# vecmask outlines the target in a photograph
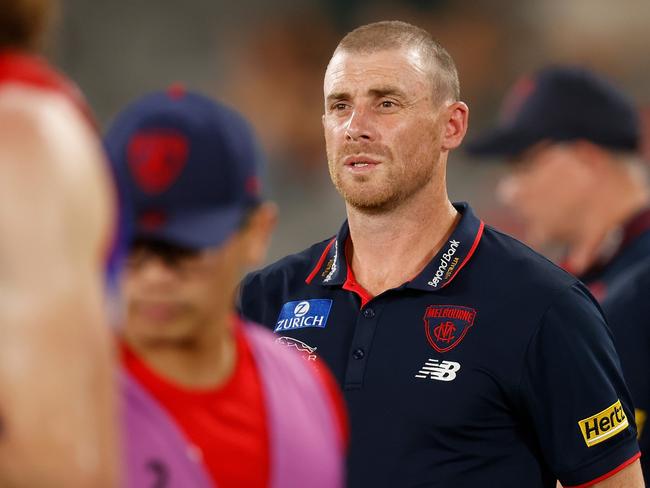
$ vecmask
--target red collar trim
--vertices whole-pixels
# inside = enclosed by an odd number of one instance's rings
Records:
[[[619,249],[626,246],[642,234],[650,229],[650,208],[645,208],[629,220],[623,227],[623,237]]]
[[[374,296],[368,292],[364,287],[357,282],[348,258],[351,240],[348,238],[345,245],[345,259],[347,271],[346,279],[342,287],[345,290],[350,291],[358,295],[361,300],[361,308],[365,307],[367,304]]]
[[[332,246],[336,240],[335,236],[327,245],[325,248],[316,265],[309,275],[305,280],[306,284],[310,284],[321,268]]]

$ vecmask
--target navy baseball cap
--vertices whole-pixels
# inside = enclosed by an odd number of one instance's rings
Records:
[[[513,87],[503,103],[500,120],[496,127],[467,144],[466,149],[470,154],[478,156],[515,156],[541,140],[564,141],[584,139],[605,147],[625,151],[636,151],[640,146],[640,125],[638,113],[631,101],[608,81],[585,69],[576,67],[549,67],[532,76],[523,77]]]
[[[117,180],[130,235],[135,238],[151,238],[194,249],[218,247],[241,225],[248,212],[261,202],[260,172],[263,166],[261,151],[250,126],[239,113],[205,96],[175,87],[168,91],[149,94],[132,103],[116,117],[105,137],[105,146]]]

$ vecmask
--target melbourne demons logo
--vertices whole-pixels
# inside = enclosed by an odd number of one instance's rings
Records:
[[[426,310],[423,319],[427,338],[432,347],[437,351],[442,353],[450,350],[457,346],[462,340],[470,328],[473,326],[476,315],[476,311],[474,309],[462,306],[448,305],[430,305]]]
[[[127,150],[129,167],[138,185],[146,194],[158,194],[168,189],[178,178],[187,161],[189,149],[187,140],[182,134],[171,131],[153,131],[140,133],[134,136],[130,142]]]

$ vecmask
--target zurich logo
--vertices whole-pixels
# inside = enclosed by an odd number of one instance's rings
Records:
[[[308,300],[293,301],[285,303],[280,311],[274,331],[278,332],[297,329],[316,327],[317,328],[325,328],[329,315],[332,303],[331,299],[312,299]]]
[[[294,316],[297,317],[302,317],[308,313],[310,308],[310,305],[308,301],[300,301],[296,306],[294,310]]]

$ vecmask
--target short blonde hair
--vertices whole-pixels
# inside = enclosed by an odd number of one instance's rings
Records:
[[[335,53],[339,51],[344,51],[356,53],[372,53],[385,50],[400,49],[406,47],[413,47],[419,49],[431,66],[437,68],[432,74],[434,79],[434,86],[438,99],[450,98],[456,102],[460,97],[460,86],[457,70],[452,57],[426,30],[402,21],[382,21],[361,26],[346,34],[335,49]]]

